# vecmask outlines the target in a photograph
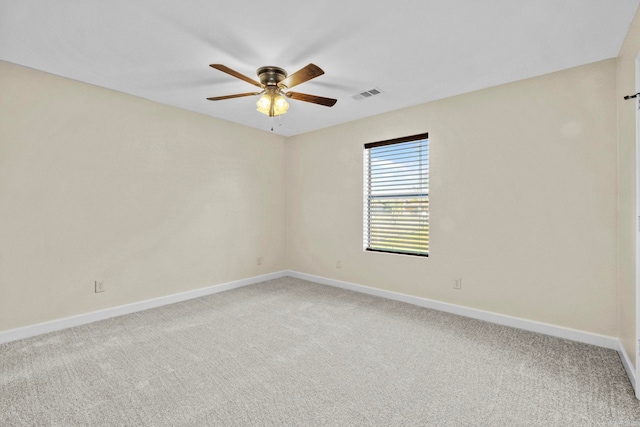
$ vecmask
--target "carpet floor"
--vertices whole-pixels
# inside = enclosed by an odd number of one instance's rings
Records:
[[[615,351],[506,327],[287,277],[15,342],[0,345],[0,426],[470,426],[640,426],[640,407]]]

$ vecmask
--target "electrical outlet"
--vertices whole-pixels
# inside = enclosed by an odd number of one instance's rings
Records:
[[[461,290],[462,288],[462,279],[460,278],[456,278],[458,279],[454,279],[454,284],[453,288],[457,290]]]
[[[104,292],[105,290],[103,281],[96,281],[94,282],[95,288],[95,293],[97,293]]]
[[[336,263],[336,267],[337,269],[341,269],[342,265],[342,264],[341,260],[337,260]]]
[[[261,256],[257,258],[257,265],[262,265],[262,258]]]

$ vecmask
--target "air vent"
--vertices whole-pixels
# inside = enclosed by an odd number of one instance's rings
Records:
[[[381,93],[383,92],[381,90],[377,88],[373,88],[373,89],[368,90],[354,95],[351,97],[357,100],[361,100],[363,99],[372,97]]]

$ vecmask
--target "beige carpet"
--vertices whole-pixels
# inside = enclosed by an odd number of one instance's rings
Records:
[[[640,409],[616,352],[600,348],[500,326],[290,278],[284,278],[0,346],[0,426],[490,426],[640,426]]]

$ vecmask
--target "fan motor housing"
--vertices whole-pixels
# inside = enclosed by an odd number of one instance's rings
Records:
[[[279,67],[271,66],[266,66],[258,69],[257,74],[261,83],[266,86],[275,86],[287,77],[287,72],[283,69]]]

